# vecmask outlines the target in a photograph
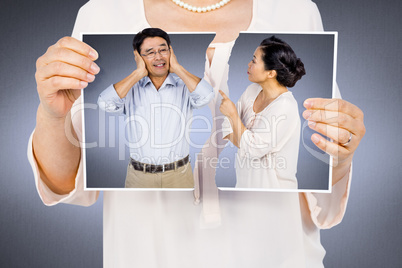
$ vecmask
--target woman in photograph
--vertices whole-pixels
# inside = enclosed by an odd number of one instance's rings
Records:
[[[298,153],[300,136],[300,121],[297,102],[288,88],[292,88],[305,73],[304,65],[288,44],[274,36],[270,38],[264,39],[256,50],[251,61],[248,65],[248,78],[253,84],[248,87],[242,95],[237,104],[237,109],[232,101],[221,91],[223,97],[220,110],[226,117],[223,126],[223,138],[229,140],[239,148],[236,160],[236,188],[268,188],[297,189],[297,181],[296,177]]]

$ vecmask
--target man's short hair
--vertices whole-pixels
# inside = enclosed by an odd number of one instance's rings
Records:
[[[164,39],[167,43],[168,46],[170,46],[170,39],[168,34],[164,31],[158,28],[147,28],[141,31],[136,34],[133,40],[133,46],[134,50],[137,50],[139,54],[140,53],[140,49],[143,42],[146,38],[153,37],[160,37]]]

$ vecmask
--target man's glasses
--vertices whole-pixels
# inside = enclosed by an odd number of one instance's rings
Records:
[[[157,53],[158,53],[162,56],[167,56],[169,52],[170,49],[166,48],[162,48],[157,51],[152,51],[145,54],[140,54],[143,56],[149,59],[152,59],[156,57]]]

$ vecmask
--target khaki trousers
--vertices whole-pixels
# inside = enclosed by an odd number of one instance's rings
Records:
[[[148,173],[141,171],[135,170],[132,166],[130,162],[127,169],[127,172],[125,184],[125,188],[194,188],[194,180],[192,171],[191,164],[189,163],[175,170],[171,170],[161,173]]]

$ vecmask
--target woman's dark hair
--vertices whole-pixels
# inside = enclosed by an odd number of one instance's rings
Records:
[[[133,46],[134,50],[137,50],[139,54],[140,52],[140,48],[144,40],[149,37],[160,37],[166,40],[168,47],[170,46],[170,39],[168,34],[164,31],[158,28],[147,28],[141,31],[136,34],[133,40]]]
[[[288,44],[274,36],[265,39],[261,42],[260,47],[262,51],[262,57],[264,64],[266,70],[275,70],[277,74],[276,80],[282,85],[288,87],[293,87],[296,83],[302,76],[306,74],[303,62],[296,55],[292,48]]]

